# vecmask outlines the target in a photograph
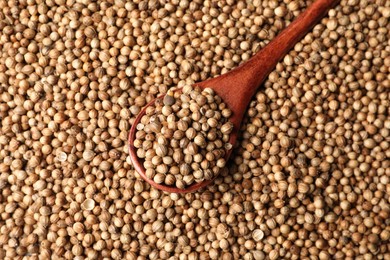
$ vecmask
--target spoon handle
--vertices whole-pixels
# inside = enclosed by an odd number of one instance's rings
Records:
[[[274,39],[250,59],[236,68],[218,77],[207,80],[196,85],[203,87],[212,87],[218,93],[234,112],[231,120],[234,124],[236,129],[239,129],[242,119],[248,105],[256,91],[262,84],[269,74],[275,67],[280,59],[323,17],[327,14],[328,10],[337,4],[340,0],[317,0],[311,5]]]
[[[327,14],[328,10],[336,5],[340,0],[317,0],[311,5],[301,14],[286,28],[267,45],[254,56],[248,62],[244,64],[246,70],[253,75],[252,77],[257,80],[252,84],[256,85],[253,90],[255,92],[256,88],[263,82],[268,75],[275,67],[279,60],[284,57],[295,44],[302,38]]]

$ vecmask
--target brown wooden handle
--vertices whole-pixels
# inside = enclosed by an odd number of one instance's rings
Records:
[[[301,14],[285,29],[266,46],[250,59],[235,69],[221,76],[196,84],[201,87],[212,87],[218,93],[234,112],[233,116],[231,119],[238,130],[242,119],[247,107],[258,87],[262,84],[269,74],[275,67],[279,60],[306,34],[311,30],[313,26],[327,14],[328,10],[337,4],[340,0],[317,0],[311,5]]]
[[[261,69],[265,77],[274,69],[278,61],[285,56],[294,45],[310,31],[328,12],[328,10],[336,5],[341,0],[317,0],[311,5],[301,14],[296,19],[265,47],[256,54],[252,59],[252,63],[251,67],[254,69]],[[261,82],[265,79],[257,79]]]

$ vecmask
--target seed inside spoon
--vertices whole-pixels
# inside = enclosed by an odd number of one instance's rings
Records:
[[[184,86],[181,92],[170,92],[166,94],[161,102],[156,102],[152,108],[148,109],[136,127],[136,140],[134,145],[140,158],[144,159],[143,165],[147,176],[156,183],[176,187],[183,189],[195,183],[213,179],[226,164],[224,157],[232,147],[228,142],[229,136],[233,129],[233,124],[228,120],[232,113],[219,96],[211,89],[201,89],[190,86]]]
[[[170,106],[174,104],[175,102],[175,98],[173,96],[173,91],[172,93],[171,91],[167,93],[167,96],[166,94],[163,100],[164,105]]]

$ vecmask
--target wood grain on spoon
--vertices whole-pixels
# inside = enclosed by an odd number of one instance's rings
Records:
[[[337,4],[340,0],[317,0],[310,6],[294,21],[273,40],[249,60],[238,67],[223,75],[195,84],[201,88],[212,88],[223,100],[234,113],[230,119],[234,125],[234,129],[230,136],[230,143],[233,144],[236,142],[241,123],[246,111],[248,105],[257,90],[265,80],[269,74],[275,67],[279,60],[316,24],[327,14],[328,10]],[[154,187],[164,191],[181,193],[194,191],[206,186],[212,182],[212,180],[194,184],[184,189],[158,184],[146,177],[144,168],[136,155],[136,149],[133,144],[136,131],[136,126],[145,112],[146,107],[154,104],[154,99],[140,112],[132,126],[129,136],[129,149],[132,162],[139,175]],[[226,155],[226,160],[230,155],[231,151]]]

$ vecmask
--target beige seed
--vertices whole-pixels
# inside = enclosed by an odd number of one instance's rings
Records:
[[[87,150],[83,152],[83,159],[87,161],[88,162],[93,160],[95,155],[95,153],[94,152],[90,150]]]
[[[194,143],[200,147],[200,148],[204,148],[207,144],[205,138],[201,135],[197,135],[194,139]]]
[[[94,209],[95,205],[95,201],[92,199],[86,199],[81,205],[81,207],[82,209],[92,211]]]
[[[223,126],[222,124],[221,131],[224,134],[230,134],[232,132],[233,128],[233,124],[230,122],[225,123]]]
[[[190,143],[187,147],[186,149],[187,151],[190,155],[194,155],[198,153],[198,146],[194,143]]]
[[[261,241],[264,237],[264,233],[263,231],[259,229],[254,229],[256,230],[253,230],[252,234],[252,238],[257,242]]]
[[[57,157],[58,161],[63,162],[65,162],[67,159],[67,154],[63,152],[59,152],[57,155]]]
[[[167,147],[161,144],[158,144],[155,151],[156,151],[156,154],[161,157],[163,157],[167,155],[168,151]]]
[[[174,175],[172,174],[167,174],[165,177],[164,183],[169,186],[174,185],[176,181],[176,179]]]
[[[153,178],[153,181],[159,184],[163,183],[165,180],[165,175],[161,173],[157,173]]]

